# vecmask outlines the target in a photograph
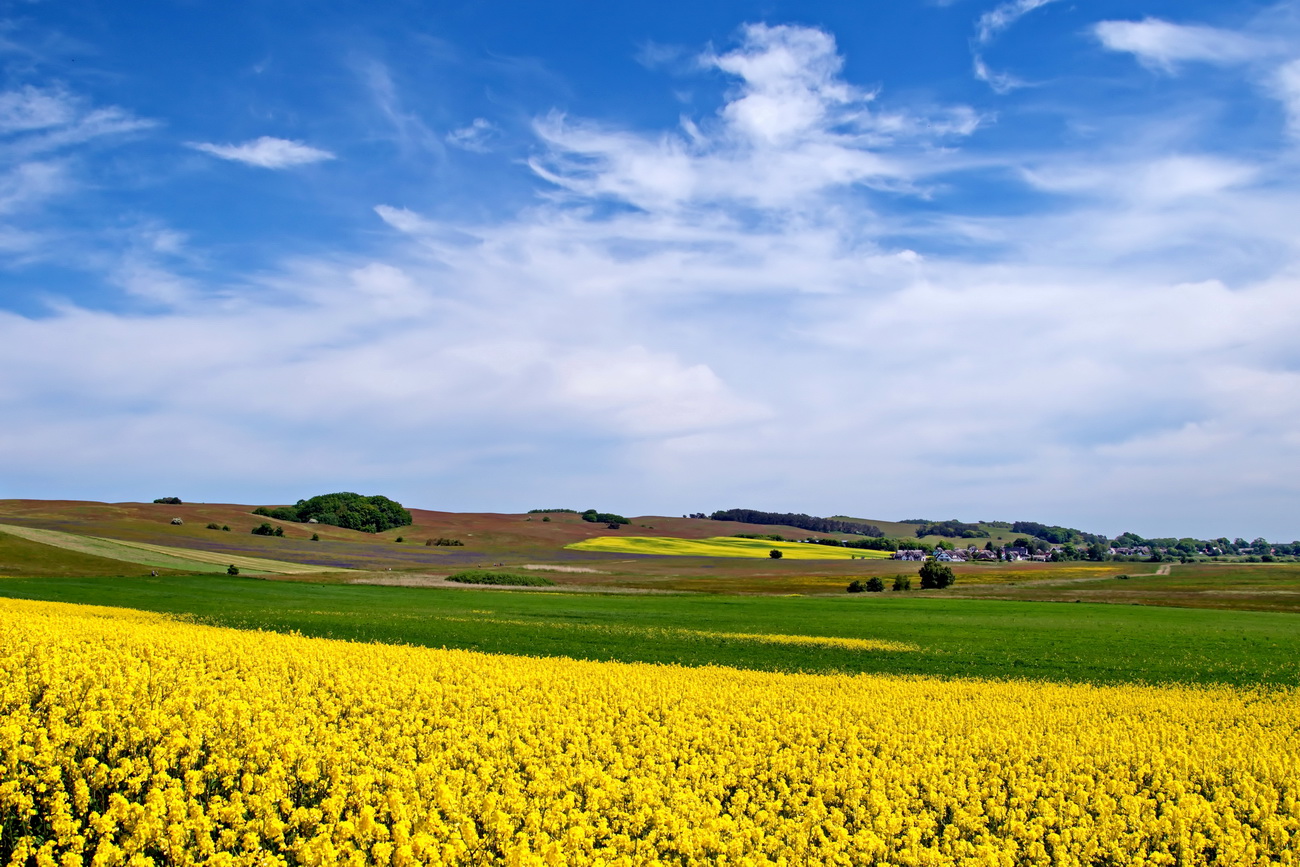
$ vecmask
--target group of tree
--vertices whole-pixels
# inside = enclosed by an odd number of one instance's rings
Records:
[[[1073,528],[1048,525],[1030,521],[1015,521],[1011,527],[1013,533],[1029,535],[1059,545],[1070,543],[1079,544],[1108,543],[1107,536],[1087,533]]]
[[[158,504],[182,505],[182,500],[178,497],[171,496],[173,497],[162,497],[153,500],[153,503]]]
[[[613,513],[601,513],[594,509],[588,509],[580,514],[583,521],[593,523],[605,523],[609,529],[616,529],[623,525],[630,524],[629,518]]]
[[[350,492],[340,492],[299,500],[294,506],[276,507],[258,507],[253,513],[279,520],[303,523],[313,522],[366,532],[376,533],[413,524],[412,514],[399,503],[381,495],[365,496]]]
[[[837,519],[816,517],[801,513],[778,513],[747,509],[727,509],[713,512],[709,517],[713,520],[738,522],[762,525],[778,525],[789,526],[814,532],[831,533],[840,533],[878,537],[885,535],[878,526],[861,522]]]
[[[916,536],[939,536],[951,538],[961,538],[972,539],[989,537],[989,532],[981,528],[978,524],[962,522],[954,519],[943,521],[921,523],[914,531]]]

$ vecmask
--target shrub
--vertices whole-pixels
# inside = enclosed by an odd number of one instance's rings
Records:
[[[847,589],[847,593],[860,593],[865,591],[866,587],[862,581],[854,579],[848,586]]]
[[[231,528],[227,525],[222,525],[221,530],[226,532],[230,532]]]
[[[868,579],[864,588],[869,592],[880,592],[884,591],[885,587],[883,579],[874,575]]]
[[[783,558],[783,552],[778,549],[771,549],[769,552],[769,557],[774,560]]]
[[[395,540],[396,543],[402,543],[404,542],[404,538],[402,536],[398,536]]]
[[[901,575],[895,577],[892,588],[893,591],[909,591],[911,588],[911,584],[910,577]]]
[[[448,576],[447,580],[458,583],[515,586],[553,586],[554,582],[547,578],[539,575],[523,574],[482,570],[468,570]]]
[[[264,522],[251,530],[251,533],[255,535],[283,537],[284,533],[283,528],[279,526],[274,526],[267,522]]]
[[[542,519],[543,522],[550,522],[552,519],[548,516],[544,516]]]
[[[459,539],[440,537],[436,539],[430,539],[425,542],[426,546],[463,546],[464,543]]]
[[[214,522],[210,522],[206,525],[206,529],[213,530],[220,530],[220,525]]]
[[[240,574],[240,570],[234,565],[232,564],[227,567],[227,574],[232,576],[236,576]]]
[[[1117,580],[1129,580],[1130,576],[1127,574],[1120,574],[1115,576]]]
[[[609,522],[606,526],[607,529],[616,530],[620,529],[621,525],[616,522]]]
[[[153,503],[158,504],[167,504],[178,505],[182,504],[182,500],[177,497],[164,497],[153,500]]]
[[[313,533],[311,537],[311,541],[320,541],[320,537],[318,533]]]
[[[928,561],[922,565],[919,573],[920,579],[920,585],[922,589],[943,589],[955,583],[955,576],[950,566],[934,561]]]

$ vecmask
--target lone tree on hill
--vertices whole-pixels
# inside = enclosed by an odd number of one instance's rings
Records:
[[[933,561],[927,561],[922,566],[919,573],[921,589],[943,589],[955,583],[955,576],[952,569],[947,565]]]
[[[772,559],[781,559],[783,556],[783,552],[778,549],[771,549],[769,552],[769,557]]]

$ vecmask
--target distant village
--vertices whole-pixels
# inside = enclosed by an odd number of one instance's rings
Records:
[[[1034,552],[1030,548],[1021,546],[1008,546],[979,549],[971,545],[966,548],[949,550],[941,548],[932,552],[934,559],[940,562],[999,561],[1013,562],[1020,561],[1054,562],[1069,559],[1086,559],[1066,553],[1066,546],[1051,546],[1050,552]],[[1152,548],[1148,546],[1109,548],[1106,552],[1107,558],[1128,557],[1147,559],[1152,555]],[[922,549],[904,549],[892,553],[892,559],[910,561],[925,561],[932,553]]]

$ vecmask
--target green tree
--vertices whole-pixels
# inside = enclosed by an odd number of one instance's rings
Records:
[[[227,567],[227,574],[232,576],[236,576],[240,574],[240,570],[234,565],[232,564]]]
[[[883,579],[877,576],[874,576],[867,579],[865,586],[865,589],[869,592],[884,592],[885,586]]]
[[[955,576],[952,569],[948,565],[932,561],[928,561],[922,565],[919,573],[921,589],[943,589],[955,583]]]
[[[301,500],[292,508],[297,521],[306,522],[314,518],[320,523],[366,532],[374,533],[405,526],[410,526],[413,522],[412,514],[399,503],[381,495],[365,496],[350,492],[339,492]]]
[[[899,575],[895,577],[892,587],[892,591],[909,591],[911,588],[910,576]]]
[[[769,557],[774,560],[783,558],[783,552],[778,549],[771,549],[769,552]]]

